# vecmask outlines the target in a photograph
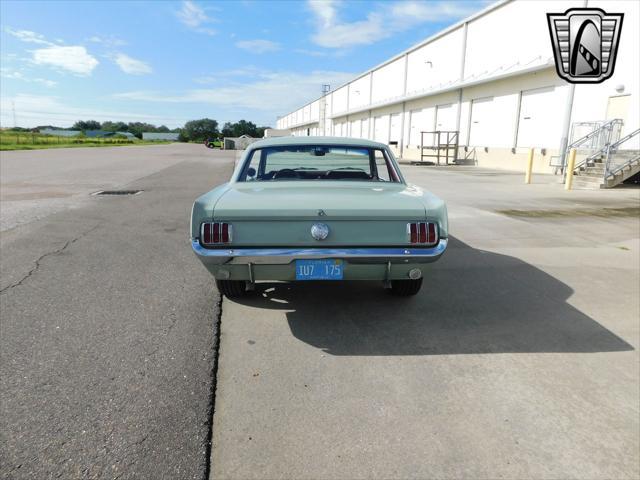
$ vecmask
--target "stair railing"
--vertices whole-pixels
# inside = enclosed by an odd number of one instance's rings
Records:
[[[618,141],[622,127],[624,123],[622,119],[613,119],[603,123],[597,128],[568,145],[564,154],[564,158],[568,158],[568,155],[571,149],[577,149],[590,141],[591,147],[586,148],[597,148],[594,152],[576,164],[572,173],[577,172],[586,165],[592,164],[595,158],[604,155],[608,156],[608,146]],[[564,175],[566,180],[566,169]]]
[[[604,178],[607,179],[614,176],[630,164],[634,162],[638,161],[638,157],[634,157],[619,165],[612,165],[611,160],[620,146],[632,138],[640,134],[640,129],[635,130],[612,144],[607,146],[605,168]]]

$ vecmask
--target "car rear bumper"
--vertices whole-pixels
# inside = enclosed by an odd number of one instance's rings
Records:
[[[277,248],[222,248],[210,249],[202,247],[198,240],[192,240],[192,248],[195,253],[205,265],[246,265],[250,264],[281,265],[289,264],[298,259],[321,259],[326,258],[341,259],[354,264],[378,264],[391,262],[393,264],[411,264],[430,263],[435,261],[446,251],[448,239],[440,239],[439,243],[429,248]]]
[[[343,259],[343,280],[393,280],[410,278],[410,271],[417,269],[423,274],[423,265],[438,260],[447,247],[447,239],[441,239],[436,246],[429,248],[310,248],[306,249],[296,248],[244,248],[206,249],[196,240],[192,241],[192,248],[204,265],[216,279],[224,280],[267,281],[296,281],[296,259]]]

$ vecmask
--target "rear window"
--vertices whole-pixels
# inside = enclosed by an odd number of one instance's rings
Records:
[[[307,145],[303,146],[288,146],[270,147],[254,150],[251,155],[246,161],[238,181],[254,182],[260,181],[335,180],[390,182],[399,182],[399,177],[384,150],[360,147],[322,146]]]

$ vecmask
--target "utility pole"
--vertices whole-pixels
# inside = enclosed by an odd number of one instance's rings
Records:
[[[330,84],[322,84],[322,95],[320,99],[319,108],[319,132],[318,132],[320,136],[326,136],[326,96],[330,90]]]
[[[16,101],[12,100],[12,106],[13,120],[13,124],[14,130],[17,126],[16,117],[15,106],[15,102]]]

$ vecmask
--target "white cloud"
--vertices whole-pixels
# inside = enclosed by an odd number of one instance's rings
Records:
[[[121,53],[117,53],[114,57],[114,61],[120,68],[124,72],[128,74],[135,75],[140,75],[149,74],[153,71],[150,65],[140,60],[135,59],[125,54]]]
[[[15,30],[5,26],[5,31],[9,34],[22,41],[28,43],[33,43],[52,46],[54,44],[46,40],[44,36],[35,32],[27,30]]]
[[[334,0],[308,0],[309,7],[319,23],[317,30],[312,36],[312,41],[318,45],[327,48],[347,48],[362,45],[368,45],[389,37],[399,32],[407,30],[421,23],[436,22],[459,19],[469,15],[478,9],[479,5],[470,4],[461,2],[447,2],[443,1],[427,2],[409,0],[400,2],[380,4],[376,9],[367,13],[364,19],[350,22],[340,20],[339,15],[340,3]]]
[[[331,27],[335,23],[336,15],[336,8],[339,3],[335,0],[309,0],[309,6],[314,13],[322,23],[322,28],[326,28]]]
[[[124,46],[128,43],[118,37],[112,36],[99,36],[95,35],[87,39],[90,42],[100,44],[110,48]]]
[[[164,124],[172,128],[183,125],[187,118],[167,116],[160,116],[118,111],[76,107],[62,102],[59,97],[42,95],[19,94],[12,97],[0,97],[0,126],[13,125],[12,110],[12,103],[15,107],[18,126],[27,127],[50,124],[65,127],[71,126],[76,120],[89,118],[101,121],[122,121],[126,122],[135,121],[147,122],[160,125]]]
[[[309,56],[316,57],[323,57],[328,55],[328,53],[324,51],[313,50],[303,49],[294,49],[293,51],[296,53]]]
[[[214,20],[207,15],[204,9],[192,1],[190,0],[185,0],[182,4],[182,9],[176,13],[176,15],[182,23],[191,29],[199,33],[202,33],[210,35],[215,35],[215,30],[202,25],[214,22]]]
[[[242,77],[246,79],[251,78],[263,77],[271,73],[263,69],[260,69],[254,66],[249,65],[236,69],[222,70],[208,75],[197,77],[193,79],[194,82],[200,84],[210,84],[219,82],[223,80],[228,81],[228,78],[233,77]]]
[[[186,25],[192,27],[196,27],[203,23],[208,21],[210,19],[206,14],[203,9],[190,0],[185,0],[182,5],[182,9],[177,13],[178,18]]]
[[[116,98],[134,101],[164,103],[187,103],[208,104],[216,106],[241,110],[268,112],[273,116],[292,109],[319,96],[321,85],[330,84],[334,86],[342,84],[353,77],[353,73],[330,71],[314,71],[308,74],[303,74],[291,72],[263,72],[256,81],[245,83],[234,83],[213,89],[196,89],[174,94],[165,92],[143,91],[126,92],[114,95]]]
[[[51,80],[39,78],[35,78],[31,80],[31,81],[42,84],[48,87],[53,87],[57,85],[57,82]]]
[[[91,74],[94,69],[99,63],[97,59],[87,52],[86,48],[82,46],[52,46],[47,48],[37,49],[32,52],[33,55],[32,62],[38,65],[50,66],[71,72],[80,76],[87,76]]]
[[[24,77],[22,73],[18,71],[12,71],[6,68],[2,68],[0,71],[0,76],[4,78],[13,79],[24,79]]]
[[[259,54],[276,51],[280,49],[280,45],[277,43],[269,40],[261,39],[257,39],[253,40],[247,40],[239,41],[235,43],[236,47],[246,50],[250,52]]]
[[[47,87],[53,87],[57,85],[57,82],[51,80],[40,78],[30,78],[25,76],[22,72],[15,70],[10,70],[6,68],[2,68],[0,71],[0,77],[27,82],[38,83],[43,85]]]

